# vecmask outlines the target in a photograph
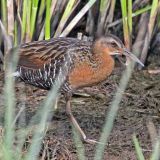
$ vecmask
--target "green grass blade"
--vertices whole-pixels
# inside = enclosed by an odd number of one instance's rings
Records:
[[[129,0],[128,3],[128,22],[129,34],[131,38],[132,32],[132,0]]]
[[[1,11],[2,15],[1,19],[2,17],[2,22],[6,29],[7,31],[7,1],[5,0],[1,0]]]
[[[58,96],[58,92],[60,88],[64,82],[66,76],[68,72],[68,68],[63,67],[62,70],[64,72],[60,72],[55,81],[53,86],[52,87],[51,91],[49,92],[47,97],[44,103],[42,108],[40,109],[39,110],[35,116],[33,117],[30,126],[31,124],[32,126],[36,119],[37,120],[40,122],[38,127],[36,131],[35,129],[33,136],[32,143],[30,147],[29,151],[25,158],[27,160],[33,160],[37,159],[37,157],[39,153],[41,146],[42,140],[45,134],[45,128],[48,116],[49,113],[53,105],[54,104],[55,104],[57,96]],[[70,57],[66,57],[67,59]]]
[[[71,13],[73,7],[76,0],[69,0],[66,7],[60,22],[55,33],[54,37],[58,37],[62,31],[66,22],[68,19]]]
[[[78,22],[85,14],[92,6],[96,1],[97,0],[90,0],[80,11],[72,20],[69,24],[64,30],[61,34],[60,37],[64,37],[68,35],[73,28]]]
[[[72,125],[72,129],[73,137],[76,148],[78,156],[78,159],[81,160],[85,160],[86,159],[85,156],[85,151],[84,144],[83,144],[81,139],[79,133],[77,133],[77,131]]]
[[[136,139],[136,135],[133,135],[133,140],[136,152],[138,160],[145,160],[142,150],[142,148],[141,148],[137,138]]]
[[[121,0],[121,7],[122,13],[123,27],[124,38],[125,44],[127,48],[130,48],[129,39],[129,33],[128,26],[127,11],[127,1],[125,0]]]
[[[155,146],[151,156],[150,160],[159,160],[160,158],[160,141],[158,139],[157,142],[156,141]]]
[[[150,16],[149,25],[149,30],[148,28],[149,34],[149,40],[151,37],[154,26],[155,23],[153,22],[155,21],[158,9],[158,2],[160,5],[160,2],[157,0],[153,0],[152,5]]]
[[[45,11],[46,7],[46,0],[41,0],[40,2],[39,13],[38,11],[38,16],[37,20],[38,18],[37,23],[38,25],[42,25],[42,26],[39,32],[40,32],[39,35],[38,40],[42,40],[45,36],[44,37],[45,33],[45,23],[43,22],[43,18],[44,16],[43,15]]]
[[[106,6],[108,2],[108,0],[101,0],[100,3],[100,13],[104,13],[105,9],[106,11]]]
[[[151,10],[150,17],[148,25],[148,29],[147,32],[148,32],[145,38],[144,43],[144,44],[140,58],[140,60],[143,62],[141,63],[145,63],[147,56],[148,51],[150,44],[151,40],[154,27],[154,26],[156,22],[156,18],[158,11],[158,7],[160,4],[160,2],[157,0],[153,0],[152,2],[152,6]],[[143,66],[139,66],[139,69],[143,68],[141,67]]]
[[[121,0],[121,8],[123,21],[124,27],[125,30],[123,31],[126,31],[128,27],[127,22],[127,1],[125,0]],[[126,32],[124,32],[124,33],[125,33]]]
[[[30,42],[32,38],[30,37],[31,27],[31,16],[32,4],[31,0],[27,0],[27,17],[26,24],[27,22],[26,35],[26,39],[27,43],[29,40]]]
[[[31,17],[31,21],[30,25],[31,23],[30,37],[32,38],[35,28],[36,16],[37,16],[38,4],[39,0],[33,0],[32,3],[32,8]]]
[[[46,13],[45,26],[45,39],[50,39],[50,25],[51,11],[51,0],[47,0],[46,3]]]
[[[99,142],[101,143],[97,145],[97,147],[94,160],[101,160],[103,159],[103,155],[107,141],[113,127],[113,124],[119,108],[119,105],[121,101],[123,94],[127,86],[129,80],[131,76],[134,66],[130,65],[128,65],[125,72],[124,72],[120,81],[119,88],[118,88],[115,96],[111,104],[110,109],[106,117],[105,124],[103,128],[101,136]]]
[[[43,23],[43,25],[42,25],[38,39],[38,40],[42,40],[44,38],[45,32],[45,25],[42,20],[43,16],[42,18],[42,15],[45,9],[45,5],[43,4],[45,4],[45,0],[42,0],[41,2],[40,9],[38,17],[38,21]],[[50,11],[52,13],[50,13],[52,17],[52,14],[54,14],[54,12],[57,2],[57,0],[52,0],[51,2],[51,6]],[[51,21],[50,24],[51,26]],[[58,2],[60,2],[59,0]],[[51,32],[53,32],[52,30]]]
[[[158,28],[160,29],[160,12],[158,12],[157,21]],[[160,2],[158,5],[158,8],[160,8]]]
[[[13,145],[14,133],[14,129],[13,122],[15,114],[15,99],[14,84],[14,80],[12,76],[11,76],[14,71],[15,71],[18,58],[18,56],[16,53],[15,55],[16,49],[13,53],[12,64],[11,62],[6,65],[7,66],[5,74],[5,92],[5,101],[6,105],[5,116],[5,127],[4,144],[4,156],[9,158],[13,157]],[[5,150],[8,150],[8,155],[5,155]]]
[[[40,6],[39,9],[38,17],[42,17],[43,15],[43,13],[45,9],[45,3],[46,5],[45,1],[47,0],[41,0]]]
[[[7,159],[12,159],[12,147],[13,143],[14,131],[12,124],[14,115],[14,98],[15,96],[13,91],[14,87],[14,83],[13,78],[12,79],[11,77],[6,79],[5,89],[5,93],[6,101],[5,99],[6,104],[5,117],[5,130],[4,145],[3,143],[4,147],[4,157]],[[9,75],[12,72],[8,72]],[[8,154],[7,152],[8,150]]]
[[[57,83],[52,89],[49,93],[45,101],[43,108],[42,108],[38,111],[37,115],[39,115],[40,119],[39,127],[34,132],[31,146],[29,150],[27,156],[26,154],[25,160],[36,160],[40,150],[41,146],[42,140],[45,134],[44,131],[45,133],[45,127],[47,120],[47,118],[53,104],[55,104],[56,99],[58,92],[59,86],[60,88],[60,83]],[[34,119],[36,117],[35,115]]]
[[[28,0],[24,0],[23,2],[23,6],[22,19],[22,33],[21,38],[22,42],[25,36],[26,30],[27,14],[27,7],[26,7],[28,4]]]
[[[146,12],[150,10],[151,10],[152,6],[151,5],[147,5],[147,6],[136,11],[132,14],[132,17],[134,17]]]
[[[143,13],[147,12],[147,11],[151,10],[152,6],[151,8],[151,5],[149,5],[141,9],[136,11],[133,13],[132,14],[132,18],[138,16]],[[117,20],[112,23],[108,25],[108,29],[109,28],[113,26],[117,25],[122,22],[123,19],[119,19]]]

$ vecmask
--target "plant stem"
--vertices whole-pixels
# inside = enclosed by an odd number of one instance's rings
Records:
[[[51,10],[51,0],[46,0],[46,13],[45,26],[45,39],[50,39],[50,24]]]

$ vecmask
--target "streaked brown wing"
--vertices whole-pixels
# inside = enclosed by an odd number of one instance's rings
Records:
[[[46,50],[40,52],[36,52],[38,51],[36,50],[41,46],[37,45],[37,49],[31,48],[30,45],[27,49],[26,51],[25,48],[20,48],[19,51],[19,59],[18,66],[24,67],[32,69],[37,69],[42,68],[45,63],[48,63],[49,59],[50,58],[45,59],[41,57],[41,54],[46,52]]]
[[[70,38],[66,39],[61,38],[57,38],[55,39],[47,40],[27,43],[20,46],[19,53],[19,62],[18,64],[19,66],[33,69],[38,69],[42,67],[43,67],[43,65],[50,62],[50,61],[62,56],[66,53],[68,48],[70,48],[73,43],[75,43],[75,39]]]

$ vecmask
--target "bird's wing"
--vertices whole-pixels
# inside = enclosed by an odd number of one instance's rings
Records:
[[[46,40],[34,42],[26,43],[27,44],[22,44],[19,49],[19,59],[18,66],[33,69],[38,69],[42,67],[43,67],[44,64],[50,63],[50,62],[58,59],[61,57],[66,55],[69,48],[73,47],[72,46],[75,42],[75,40],[71,38],[66,39],[60,38],[55,38],[57,39],[53,39],[46,41]]]
[[[18,68],[22,68],[31,70],[35,70],[40,69],[44,67],[44,65],[51,64],[51,63],[58,68],[63,66],[63,64],[66,66],[71,66],[66,64],[74,63],[72,59],[74,59],[73,56],[75,57],[79,57],[79,59],[83,58],[86,54],[90,54],[90,43],[78,40],[79,39],[71,38],[55,38],[48,40],[36,41],[28,43],[23,44],[16,48],[12,49],[7,56],[10,62],[10,60],[14,59],[12,58],[13,52],[18,52],[19,57],[18,64]]]

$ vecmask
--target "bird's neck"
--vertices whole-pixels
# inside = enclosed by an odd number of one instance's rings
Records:
[[[108,71],[109,75],[112,71],[114,67],[114,61],[113,57],[109,54],[110,52],[110,50],[108,48],[104,47],[105,48],[101,47],[101,45],[97,42],[95,42],[92,47],[93,58],[99,69],[103,68],[108,69]]]
[[[114,64],[115,64],[114,60],[111,55],[107,54],[102,52],[103,53],[97,54],[96,52],[93,56],[94,61],[96,65],[96,68],[97,66],[99,70],[104,69],[102,70],[107,70],[108,71],[108,75],[110,75],[114,68]]]
[[[79,61],[76,63],[74,68],[70,74],[69,77],[69,83],[70,83],[72,88],[77,89],[75,88],[87,87],[92,86],[99,83],[103,81],[112,73],[114,66],[114,61],[111,56],[104,54],[94,54],[90,57],[89,61],[87,60],[83,63],[82,63]]]

